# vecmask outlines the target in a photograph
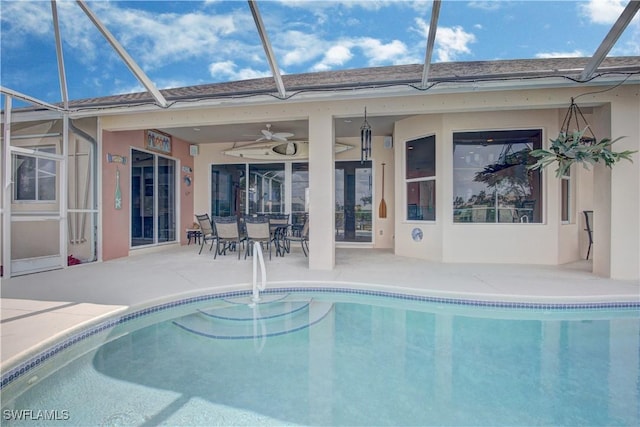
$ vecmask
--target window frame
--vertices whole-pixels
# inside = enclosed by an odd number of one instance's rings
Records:
[[[437,219],[437,142],[435,133],[425,135],[404,141],[404,171],[404,215],[403,222],[412,223],[416,222],[421,223],[427,222],[431,223],[435,223]],[[409,150],[408,145],[422,140],[433,144],[433,170],[432,174],[419,177],[407,178],[409,170],[407,151]],[[409,192],[408,188],[411,183],[433,182],[433,218],[410,218]]]
[[[57,178],[58,180],[58,163],[57,144],[53,143],[51,144],[27,147],[22,147],[28,150],[31,150],[35,153],[27,153],[17,152],[13,154],[13,168],[12,177],[14,184],[12,194],[12,203],[26,203],[49,204],[57,203],[58,199]],[[18,170],[19,166],[17,166],[18,157],[25,157],[34,159],[35,163],[34,170],[34,184],[35,198],[19,198],[18,195],[21,181],[18,176]],[[41,169],[40,162],[42,161],[53,162],[54,172],[52,177],[54,198],[50,199],[41,199],[39,182],[42,179],[39,173]],[[42,153],[46,154],[41,157]],[[55,157],[57,158],[50,158],[50,156]]]
[[[479,220],[475,219],[476,212],[472,212],[474,219],[470,220],[465,220],[471,214],[463,212],[470,207],[456,205],[460,198],[459,187],[466,182],[464,178],[458,179],[458,173],[465,175],[465,170],[471,168],[466,173],[476,170],[476,175],[481,172],[495,175],[503,169],[507,170],[514,167],[531,165],[531,156],[522,159],[521,150],[515,151],[510,151],[514,145],[531,144],[530,150],[544,148],[544,129],[540,127],[523,127],[521,128],[465,130],[452,131],[452,181],[453,197],[452,204],[453,224],[544,224],[544,206],[546,202],[544,186],[544,174],[539,170],[527,172],[537,175],[535,180],[528,179],[529,188],[531,192],[526,200],[511,201],[515,206],[502,206],[499,198],[508,195],[513,196],[514,192],[499,193],[498,186],[492,193],[492,204],[488,206],[489,211],[480,217],[486,215],[485,220]],[[475,146],[475,150],[501,146],[500,153],[488,151],[488,163],[483,163],[482,154],[475,153],[471,160],[469,155],[475,152],[471,151],[466,156],[460,157],[464,152],[456,152],[457,146],[467,146],[471,147]],[[508,166],[491,171],[495,165],[504,154],[503,164]],[[483,189],[477,193],[470,193],[465,200],[472,200],[469,195],[480,196],[487,193]],[[510,211],[511,221],[501,221],[506,210]],[[468,164],[471,162],[471,166],[457,165],[458,156]],[[485,184],[486,188],[490,189],[493,185]],[[518,142],[519,138],[530,142]],[[493,215],[493,221],[486,220]],[[523,215],[520,209],[528,213]],[[457,215],[462,215],[458,221]],[[477,182],[486,182],[483,179]],[[477,177],[472,181],[478,181]],[[505,150],[507,146],[512,147]],[[472,205],[471,210],[475,209]]]

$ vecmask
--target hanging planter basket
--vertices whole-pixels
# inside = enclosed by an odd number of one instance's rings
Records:
[[[623,137],[612,140],[606,137],[598,142],[573,98],[564,121],[561,132],[555,139],[551,139],[549,149],[539,149],[533,150],[528,154],[538,159],[536,163],[528,167],[532,170],[545,168],[552,164],[557,164],[556,177],[567,175],[571,166],[575,163],[581,164],[585,168],[589,170],[589,166],[602,161],[606,166],[611,168],[614,164],[623,159],[632,161],[631,157],[636,151],[627,150],[620,152],[613,152],[611,146]],[[576,130],[569,132],[572,118],[575,122]],[[585,123],[580,128],[579,117]]]

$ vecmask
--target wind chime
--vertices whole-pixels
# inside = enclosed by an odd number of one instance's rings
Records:
[[[368,160],[371,155],[371,127],[367,120],[366,115],[366,108],[365,106],[364,118],[364,122],[360,129],[361,131],[361,164]]]
[[[561,133],[569,137],[575,132],[583,132],[580,141],[581,144],[590,145],[596,142],[596,138],[588,123],[580,109],[575,102],[573,97],[571,99],[571,103],[566,114],[561,127]],[[572,121],[574,122],[575,128],[571,129]],[[581,126],[580,119],[583,121]]]

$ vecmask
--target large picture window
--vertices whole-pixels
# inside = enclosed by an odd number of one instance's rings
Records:
[[[14,169],[15,173],[14,180],[15,184],[14,201],[55,201],[56,197],[56,161],[43,158],[25,155],[15,155],[14,160]],[[36,147],[36,151],[55,154],[56,150],[55,146]]]
[[[436,220],[435,211],[436,203],[435,199],[436,185],[435,135],[426,137],[406,142],[405,152],[406,164],[406,193],[407,207],[406,216],[407,220]]]
[[[540,223],[542,219],[541,175],[539,170],[529,170],[527,166],[534,163],[536,159],[528,155],[531,150],[541,148],[542,134],[541,129],[525,130],[470,132],[453,133],[453,179],[454,189],[453,212],[454,223]]]

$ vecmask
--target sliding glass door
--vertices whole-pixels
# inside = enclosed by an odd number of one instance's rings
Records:
[[[211,214],[220,216],[284,213],[290,212],[292,224],[302,224],[309,209],[309,172],[308,163],[291,163],[290,173],[283,163],[235,164],[211,165]],[[335,163],[335,241],[346,242],[371,243],[373,239],[372,228],[372,161],[340,161]],[[290,203],[288,207],[285,201],[288,188],[290,188]]]
[[[372,242],[372,175],[371,162],[346,161],[335,163],[335,240],[343,242]]]
[[[176,161],[155,154],[133,149],[131,155],[131,246],[153,245],[159,243],[176,241],[176,190],[175,186],[176,176]]]

